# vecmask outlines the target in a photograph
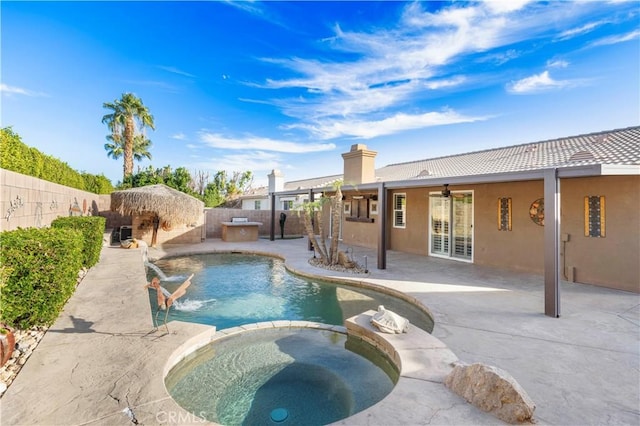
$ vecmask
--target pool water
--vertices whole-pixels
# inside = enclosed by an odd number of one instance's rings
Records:
[[[393,388],[398,376],[394,366],[385,356],[363,341],[329,330],[287,327],[251,330],[226,337],[200,349],[188,356],[171,370],[164,381],[170,394],[182,407],[204,419],[224,425],[325,425],[350,416],[381,401]]]
[[[287,272],[282,260],[266,256],[226,253],[192,255],[162,259],[148,268],[148,279],[158,275],[161,280],[161,285],[171,291],[175,290],[191,273],[195,274],[186,294],[178,300],[170,310],[168,321],[175,320],[215,325],[219,330],[245,324],[276,320],[302,320],[342,326],[346,319],[371,309],[376,310],[379,304],[405,317],[413,324],[428,332],[433,331],[433,320],[427,312],[408,302],[396,297],[368,289],[313,280],[300,277]],[[154,290],[148,290],[154,314],[156,307],[156,295]]]

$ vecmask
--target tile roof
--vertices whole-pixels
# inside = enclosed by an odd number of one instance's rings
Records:
[[[603,164],[614,165],[640,165],[640,126],[626,128],[504,147],[408,162],[392,164],[376,169],[376,181],[386,182],[415,179],[464,176],[538,170],[555,167],[567,167]],[[327,176],[284,183],[284,192],[299,189],[320,188],[331,186],[336,180],[341,179],[342,175]],[[264,187],[255,189],[254,195],[268,195],[268,189]]]
[[[442,157],[388,165],[376,170],[376,176],[378,181],[392,181],[431,177],[448,177],[536,170],[554,167],[568,167],[600,164],[621,165],[640,165],[640,126],[549,140]]]

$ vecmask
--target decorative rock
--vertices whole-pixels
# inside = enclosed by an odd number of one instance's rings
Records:
[[[366,274],[365,270],[358,266],[356,262],[354,262],[355,267],[349,268],[339,264],[333,265],[325,265],[321,262],[319,258],[311,258],[308,262],[313,266],[333,271],[342,273],[361,274]]]
[[[27,330],[15,330],[15,348],[10,359],[0,369],[0,389],[3,386],[9,387],[36,347],[46,332],[46,328],[42,327],[34,327]],[[0,392],[0,398],[4,392]]]
[[[405,318],[391,311],[385,309],[383,305],[379,305],[378,312],[373,315],[371,319],[371,323],[382,332],[392,334],[407,333],[409,326],[409,321]]]
[[[338,251],[338,264],[343,266],[346,268],[354,268],[357,266],[355,262],[352,261],[348,258],[346,253],[342,251]]]
[[[5,383],[11,378],[12,374],[12,372],[8,370],[6,370],[1,373],[0,374],[0,381]]]
[[[476,363],[471,365],[457,364],[445,379],[445,385],[454,392],[475,406],[487,412],[508,423],[514,424],[531,422],[535,408],[535,404],[530,398],[525,391],[515,380],[512,376],[505,371],[498,368],[480,363]]]

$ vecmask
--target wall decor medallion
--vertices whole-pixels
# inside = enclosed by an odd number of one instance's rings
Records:
[[[540,226],[544,226],[544,198],[539,198],[532,203],[530,207],[529,212],[530,217],[533,222]]]

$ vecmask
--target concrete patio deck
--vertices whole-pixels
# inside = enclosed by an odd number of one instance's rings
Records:
[[[237,250],[277,255],[285,259],[287,267],[299,273],[375,283],[405,292],[421,301],[435,316],[434,334],[464,363],[482,362],[506,370],[518,381],[537,405],[534,417],[538,424],[567,425],[639,425],[640,419],[640,295],[585,285],[563,282],[561,290],[561,318],[544,317],[543,279],[538,275],[507,272],[471,264],[389,251],[386,270],[375,269],[375,251],[353,246],[354,256],[361,265],[367,255],[370,273],[365,277],[322,270],[309,265],[306,239],[261,241],[234,244],[211,239],[201,244],[150,249],[151,259],[171,254]],[[145,283],[145,271],[140,250],[104,247],[99,264],[91,269],[0,402],[0,424],[5,425],[95,424],[106,425],[151,424],[200,424],[202,420],[183,411],[166,393],[161,375],[167,361],[177,348],[197,336],[214,335],[211,326],[171,322],[169,335],[162,329],[152,333],[152,318]],[[414,390],[410,398],[379,405],[338,423],[346,425],[501,424],[498,420],[474,409],[441,385],[417,378],[410,380]]]

